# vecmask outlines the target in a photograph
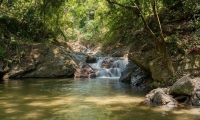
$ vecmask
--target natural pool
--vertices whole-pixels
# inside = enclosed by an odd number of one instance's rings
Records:
[[[155,107],[143,106],[139,104],[143,100],[146,93],[138,91],[129,85],[123,84],[118,82],[118,79],[105,78],[103,79],[72,79],[28,79],[18,80],[0,81],[0,119],[3,120],[200,120],[200,108],[185,107],[181,108],[173,108],[173,109],[162,107]]]

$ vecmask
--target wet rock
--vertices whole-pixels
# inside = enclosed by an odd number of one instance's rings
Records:
[[[131,77],[131,81],[133,85],[138,86],[142,85],[143,81],[144,83],[147,78],[148,80],[148,76],[139,68],[137,69],[136,69],[134,73],[133,73]]]
[[[174,99],[170,96],[164,93],[159,91],[160,92],[156,92],[152,100],[152,103],[157,106],[165,105],[172,106],[177,106],[177,103],[175,99]]]
[[[87,64],[80,66],[80,68],[76,70],[75,74],[74,72],[74,77],[77,78],[95,78],[96,76],[96,71],[93,69]]]
[[[178,103],[177,102],[176,100],[169,95],[168,94],[169,89],[167,88],[159,88],[155,89],[149,92],[150,93],[145,96],[145,100],[144,103],[148,105],[159,106],[163,105],[167,105],[169,107],[176,107]]]
[[[96,59],[96,63],[89,63],[90,66],[97,71],[96,75],[98,76],[96,77],[120,77],[121,73],[121,69],[122,70],[124,69],[126,64],[127,64],[127,58],[109,58],[101,57],[97,57]]]
[[[130,60],[129,62],[126,66],[126,67],[121,74],[119,81],[125,83],[131,83],[136,86],[142,85],[141,84],[146,78],[146,76],[144,72],[137,66],[132,62]]]
[[[86,63],[96,63],[96,57],[88,55],[86,59]]]
[[[125,83],[131,83],[131,80],[132,74],[136,71],[134,70],[138,68],[133,62],[129,61],[129,63],[128,63],[123,71],[122,73],[121,71],[121,77],[120,75],[119,81]]]
[[[108,58],[106,59],[102,62],[102,68],[108,68],[106,69],[111,68],[113,67],[113,65],[114,59],[109,58],[111,59]]]

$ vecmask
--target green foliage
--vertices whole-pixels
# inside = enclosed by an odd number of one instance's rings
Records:
[[[138,25],[142,24],[140,20],[138,23],[137,23],[133,21],[138,21],[138,19],[134,14],[132,11],[124,9],[120,7],[119,8],[115,8],[115,10],[110,12],[110,19],[107,24],[108,28],[109,26],[109,31],[106,35],[104,43],[106,45],[118,43],[118,42],[126,44],[128,42],[126,41],[131,41],[132,38],[131,37],[134,31],[134,30],[142,28]]]
[[[4,59],[6,54],[6,50],[2,47],[0,45],[0,60],[3,60]]]
[[[105,1],[97,0],[85,0],[83,1],[79,1],[78,3],[73,1],[68,1],[68,5],[67,10],[68,11],[67,16],[68,18],[66,22],[69,26],[64,32],[66,34],[66,38],[72,40],[78,41],[81,42],[83,41],[89,44],[93,42],[96,42],[103,38],[105,31],[107,28],[107,26],[105,26],[105,21],[107,21],[107,19],[104,13],[106,12],[108,8],[107,9],[106,3]]]
[[[141,19],[138,15],[137,11],[130,8],[128,8],[122,7],[118,5],[114,5],[110,4],[109,19],[108,23],[109,31],[106,35],[106,37],[104,43],[105,44],[107,45],[115,43],[117,44],[118,42],[121,43],[125,45],[129,44],[135,40],[134,37],[135,34],[144,27],[143,21]],[[145,0],[147,1],[141,0],[134,0],[136,1],[133,1],[137,3],[139,8],[143,14],[148,23],[152,22],[152,17],[151,0]],[[117,0],[117,2],[125,6],[131,7],[134,8],[133,4],[132,4],[131,0],[123,1],[125,0]],[[158,1],[157,3],[157,7],[159,11],[161,10],[163,6],[162,1]],[[156,28],[156,24],[152,24],[151,28]],[[113,0],[109,0],[111,1]]]
[[[0,9],[1,14],[0,17],[0,29],[3,39],[7,39],[10,43],[12,36],[18,43],[20,39],[25,41],[22,42],[38,42],[57,43],[57,41],[67,41],[65,40],[84,41],[89,44],[93,42],[98,42],[107,45],[120,43],[124,44],[128,44],[134,41],[134,35],[136,35],[139,30],[143,29],[143,24],[142,20],[138,16],[136,12],[117,5],[109,4],[107,1],[97,0],[36,0],[5,0],[0,3],[1,4]],[[199,12],[199,3],[193,1],[185,0],[187,1],[167,0],[161,0],[157,2],[158,13],[164,9],[168,9],[173,8],[172,11],[175,9],[181,9],[181,12],[184,11],[184,14],[196,13],[197,15]],[[151,0],[134,0],[133,1],[137,3],[140,9],[151,28],[155,33],[157,28],[156,24],[152,24],[152,18],[153,16],[151,6]],[[127,6],[132,6],[132,1],[132,0],[110,0],[111,1],[116,1],[121,4]],[[190,27],[200,27],[199,18],[191,21]],[[182,13],[176,11],[170,16],[172,21],[176,16],[182,17]]]
[[[61,29],[62,23],[63,23],[60,18],[64,13],[63,9],[65,4],[65,0],[53,1],[55,0],[39,0],[35,1],[29,0],[11,0],[13,1],[7,0],[9,1],[3,1],[1,6],[1,10],[3,14],[0,17],[0,22],[1,24],[5,24],[5,29],[8,29],[8,31],[18,37],[20,36],[21,38],[28,39],[32,38],[35,42],[39,42],[54,38],[54,41],[58,35],[62,35],[60,31]]]
[[[183,7],[185,12],[188,13],[192,14],[200,10],[200,3],[194,0],[186,0],[184,1],[183,2]]]
[[[167,8],[173,7],[179,3],[181,3],[181,1],[173,0],[163,0],[163,4],[167,7],[169,7]],[[180,5],[180,7],[181,7],[181,6]]]
[[[107,45],[120,43],[124,44],[128,44],[136,40],[134,37],[138,32],[136,32],[140,30],[145,27],[144,26],[142,21],[138,16],[136,12],[132,9],[129,7],[134,7],[131,2],[131,0],[106,0],[108,1],[110,10],[107,15],[109,19],[108,20],[107,25],[109,29],[107,34],[103,43]],[[184,1],[170,0],[161,0],[159,1],[157,0],[157,4],[156,8],[157,8],[162,22],[169,23],[167,22],[191,18],[189,17],[195,18],[190,21],[189,27],[192,29],[196,29],[200,27],[200,17],[194,17],[195,14],[199,16],[200,11],[200,7],[199,3],[194,0],[192,1],[188,0]],[[147,23],[156,35],[158,35],[158,28],[153,18],[153,15],[151,7],[151,0],[133,0],[133,2],[137,3],[139,8],[144,16],[147,22]],[[177,53],[176,48],[176,42],[177,42],[173,37],[171,42],[170,40],[170,46],[168,46],[168,48],[171,52],[175,52],[173,54]],[[116,2],[122,5],[111,4],[113,3],[111,2]],[[126,7],[128,6],[129,8]]]
[[[176,36],[178,35],[173,35],[168,39],[168,43],[167,47],[168,51],[172,54],[176,54],[180,51],[179,50],[178,47],[179,49],[178,42],[179,41],[180,41],[178,37]]]

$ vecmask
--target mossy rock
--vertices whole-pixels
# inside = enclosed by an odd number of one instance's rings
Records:
[[[169,94],[174,95],[192,95],[195,89],[195,79],[192,79],[187,76],[185,76],[183,77],[173,84],[173,87],[172,85],[169,91]]]

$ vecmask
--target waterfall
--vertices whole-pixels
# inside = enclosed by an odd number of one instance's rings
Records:
[[[128,59],[126,58],[109,58],[103,57],[100,57],[96,58],[96,63],[89,63],[89,65],[91,68],[96,70],[97,71],[96,73],[96,77],[100,78],[115,77],[119,77],[121,76],[121,72],[125,69],[126,64],[128,64]]]

